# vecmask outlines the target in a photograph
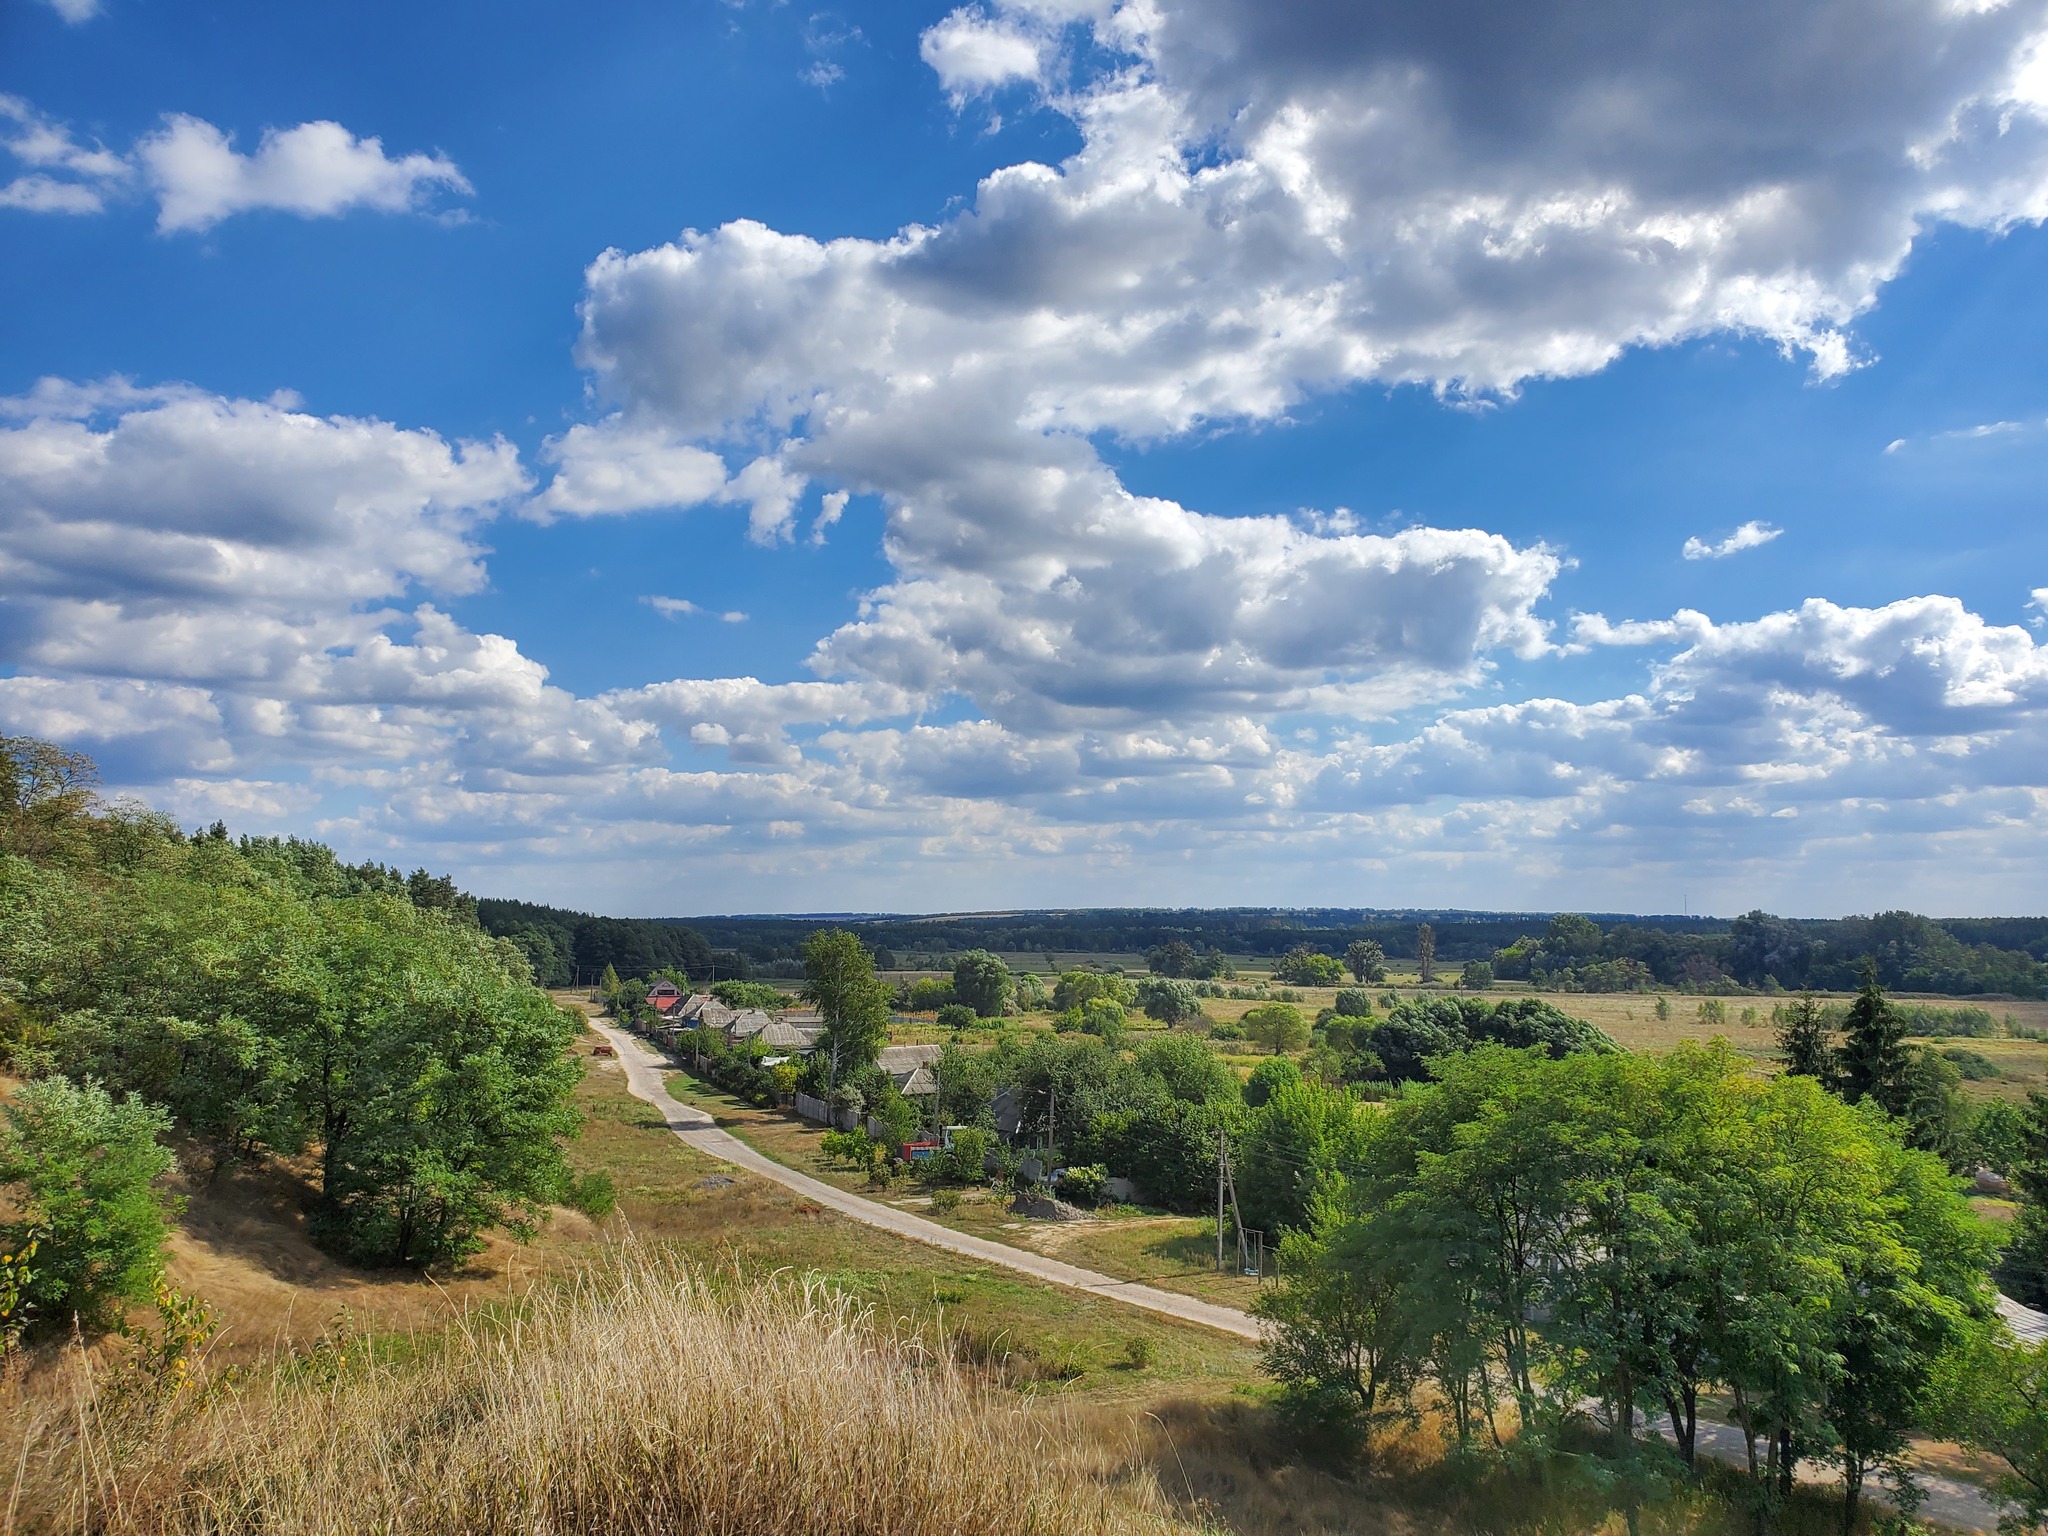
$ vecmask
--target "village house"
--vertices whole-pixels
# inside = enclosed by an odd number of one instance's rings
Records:
[[[878,1055],[877,1066],[890,1077],[899,1092],[908,1097],[936,1095],[938,1088],[936,1070],[943,1048],[937,1045],[901,1045],[884,1048]]]

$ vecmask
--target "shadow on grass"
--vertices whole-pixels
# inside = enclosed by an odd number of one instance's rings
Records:
[[[1429,1532],[1483,1533],[1487,1536],[1623,1536],[1630,1528],[1623,1502],[1590,1443],[1571,1443],[1547,1463],[1529,1468],[1499,1456],[1450,1456],[1433,1424],[1391,1432],[1377,1441],[1370,1465],[1315,1454],[1290,1433],[1270,1404],[1240,1397],[1223,1400],[1172,1399],[1159,1403],[1141,1420],[1136,1457],[1186,1520],[1248,1536],[1375,1536]],[[1747,1481],[1736,1469],[1703,1461],[1695,1478],[1640,1506],[1637,1527],[1644,1536],[1757,1536]],[[1804,1486],[1774,1514],[1771,1536],[1840,1536],[1840,1495]],[[1857,1528],[1865,1533],[1886,1513],[1865,1507]]]

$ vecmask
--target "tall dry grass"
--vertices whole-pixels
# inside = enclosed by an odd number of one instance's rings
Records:
[[[0,1483],[14,1485],[0,1530],[355,1536],[359,1534],[689,1533],[772,1536],[788,1533],[1107,1533],[1180,1531],[1150,1474],[1054,1409],[995,1394],[969,1368],[934,1353],[825,1290],[790,1281],[717,1296],[684,1265],[634,1250],[596,1274],[538,1293],[510,1315],[467,1318],[441,1345],[399,1362],[320,1355],[282,1359],[229,1384],[156,1380],[126,1391],[72,1350],[30,1389],[18,1378],[0,1408],[17,1417]]]

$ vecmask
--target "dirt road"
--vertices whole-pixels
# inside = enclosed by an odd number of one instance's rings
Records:
[[[658,1109],[673,1132],[686,1143],[707,1154],[784,1185],[811,1200],[866,1224],[1058,1285],[1111,1298],[1167,1316],[1257,1341],[1261,1336],[1260,1324],[1244,1312],[1091,1271],[1034,1253],[958,1232],[937,1222],[872,1202],[775,1162],[717,1126],[706,1112],[677,1102],[667,1092],[661,1076],[667,1061],[647,1050],[638,1039],[603,1020],[591,1020],[591,1027],[612,1043],[625,1070],[630,1093]]]

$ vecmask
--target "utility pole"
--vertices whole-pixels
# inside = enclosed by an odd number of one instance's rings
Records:
[[[1224,1170],[1228,1182],[1230,1206],[1239,1254],[1238,1270],[1241,1275],[1245,1267],[1246,1251],[1246,1236],[1234,1183],[1234,1170],[1230,1167],[1226,1147],[1224,1158]]]
[[[1219,1128],[1218,1137],[1216,1238],[1217,1242],[1217,1270],[1220,1274],[1224,1268],[1224,1247],[1223,1230],[1225,1183],[1226,1132]]]

